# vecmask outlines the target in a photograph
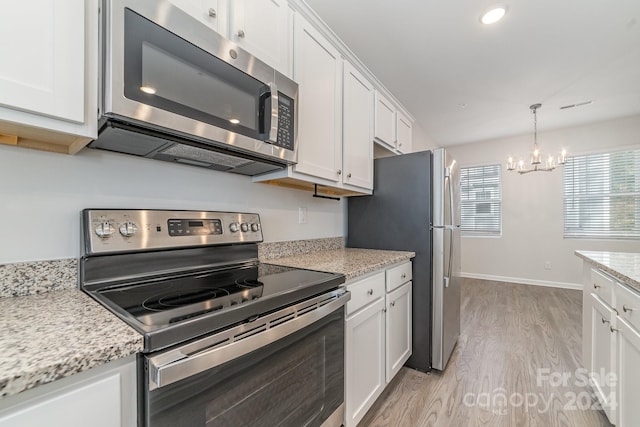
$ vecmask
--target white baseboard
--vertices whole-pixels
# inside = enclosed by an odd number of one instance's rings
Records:
[[[581,284],[536,280],[522,278],[518,278],[499,276],[480,274],[460,272],[461,277],[475,279],[494,281],[507,282],[519,284],[531,285],[578,290],[583,290],[583,285]]]

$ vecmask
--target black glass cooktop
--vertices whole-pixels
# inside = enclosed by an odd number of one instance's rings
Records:
[[[279,299],[278,305],[286,305],[325,290],[327,281],[335,278],[335,274],[274,265],[273,264],[254,264],[179,277],[163,278],[146,282],[100,290],[96,296],[111,306],[123,311],[143,325],[154,328],[170,326],[213,313],[229,311],[243,307],[243,315],[248,317],[261,314],[270,308],[257,303],[272,299]],[[251,307],[255,307],[254,311],[247,311]]]

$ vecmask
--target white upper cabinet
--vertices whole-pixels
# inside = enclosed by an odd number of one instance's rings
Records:
[[[410,119],[404,114],[399,110],[396,113],[396,148],[402,153],[408,153],[412,152],[412,123]]]
[[[38,139],[46,142],[50,131],[62,133],[63,137],[51,137],[55,142],[47,149],[64,152],[76,152],[80,147],[69,147],[78,141],[76,137],[95,137],[97,130],[97,24],[98,20],[97,3],[74,0],[55,2],[46,0],[3,2],[0,30],[0,56],[2,63],[0,70],[0,133],[17,136],[15,145],[36,146],[34,142],[22,144],[21,139]],[[86,144],[90,138],[84,138]]]
[[[395,113],[396,109],[394,104],[385,97],[380,92],[376,91],[375,94],[375,131],[374,133],[375,139],[391,148],[395,148],[396,134],[396,120]]]
[[[300,14],[296,14],[294,21],[294,69],[293,78],[299,84],[298,129],[298,163],[294,168],[296,172],[307,174],[335,182],[342,181],[342,120],[342,59],[337,49]]]
[[[373,189],[373,146],[372,142],[373,124],[373,106],[374,90],[372,84],[346,60],[344,66],[343,126],[343,183],[370,189]]]
[[[256,57],[291,78],[291,68],[292,18],[292,13],[286,0],[230,0],[230,17],[229,38]]]
[[[6,106],[73,122],[82,123],[84,119],[84,83],[85,79],[84,66],[84,0],[71,0],[59,3],[43,0],[5,2],[2,7],[3,23],[0,27],[0,56],[4,62],[0,70],[0,103]]]
[[[376,141],[387,148],[400,153],[408,153],[412,152],[412,120],[404,113],[391,101],[378,91],[375,92],[375,127],[374,136]]]
[[[169,1],[190,15],[214,30],[226,36],[225,16],[226,18],[226,0],[171,0]]]

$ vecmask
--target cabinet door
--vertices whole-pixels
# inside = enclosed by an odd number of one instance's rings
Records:
[[[84,122],[85,104],[84,100],[85,78],[85,0],[70,0],[62,2],[44,0],[2,2],[2,25],[0,25],[0,57],[3,65],[0,69],[0,105],[55,118],[78,123]]]
[[[374,138],[392,148],[396,148],[396,120],[395,113],[396,109],[394,104],[376,90],[375,95],[375,125]]]
[[[374,92],[372,84],[359,73],[349,62],[345,61],[344,66],[343,129],[343,180],[345,184],[353,185],[369,189],[373,189],[373,112]]]
[[[615,372],[615,341],[616,335],[612,333],[611,327],[615,327],[615,313],[611,307],[606,304],[598,297],[591,293],[592,327],[591,362],[590,370],[592,377],[594,390],[603,407],[604,410],[610,420],[615,421],[615,384],[609,379],[609,375]]]
[[[135,355],[47,384],[43,385],[3,399],[0,403],[0,427],[25,427],[40,426],[63,427],[135,427],[137,423],[136,363]]]
[[[619,318],[617,326],[619,330],[618,337],[617,361],[618,369],[617,381],[618,421],[617,425],[621,427],[634,426],[640,426],[640,405],[638,405],[638,396],[640,396],[640,333],[625,321]]]
[[[220,24],[224,19],[225,10],[220,10],[219,6],[219,2],[221,7],[224,0],[217,1],[219,0],[171,0],[169,1],[190,15],[214,30],[218,32],[224,31]]]
[[[346,320],[345,337],[345,383],[346,427],[355,427],[382,392],[386,384],[384,362],[385,352],[384,348],[385,332],[385,299],[382,297]]]
[[[398,289],[387,294],[386,311],[386,382],[390,382],[410,356],[412,352],[412,283],[409,282]]]
[[[341,120],[342,90],[342,62],[338,50],[332,45],[307,21],[300,14],[296,14],[294,22],[294,80],[299,84],[298,141],[298,162],[294,169],[298,172],[336,182],[341,181],[342,169],[342,125]]]
[[[290,10],[286,0],[231,0],[230,5],[230,39],[255,56],[287,76],[291,76],[291,43],[293,30]]]
[[[412,152],[412,124],[408,117],[398,110],[396,113],[396,134],[397,140],[396,147],[400,152],[404,153],[408,153]]]

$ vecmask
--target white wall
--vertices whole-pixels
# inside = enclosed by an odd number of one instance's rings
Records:
[[[431,150],[435,148],[439,147],[417,122],[414,122],[412,129],[412,152]]]
[[[578,285],[581,281],[581,262],[574,254],[574,250],[595,250],[629,252],[640,252],[640,242],[627,240],[563,239],[563,195],[562,180],[563,172],[561,167],[552,172],[539,172],[522,175],[506,171],[504,165],[508,155],[528,155],[533,143],[533,134],[522,136],[478,143],[449,147],[450,152],[462,167],[489,164],[501,164],[503,189],[502,203],[503,225],[501,238],[477,238],[467,237],[462,239],[462,270],[467,276],[527,283],[542,283],[561,286]],[[564,146],[575,155],[619,149],[623,147],[640,148],[640,116],[577,127],[538,133],[538,141],[543,153],[556,153]],[[552,263],[552,270],[544,270],[545,260]]]
[[[257,212],[261,217],[265,241],[277,241],[344,236],[345,203],[313,198],[309,192],[253,183],[249,177],[90,149],[86,149],[74,156],[57,154],[0,145],[0,263],[77,257],[79,253],[80,211],[84,208],[137,208],[219,210]],[[308,211],[308,224],[298,224],[298,207],[306,207]]]

